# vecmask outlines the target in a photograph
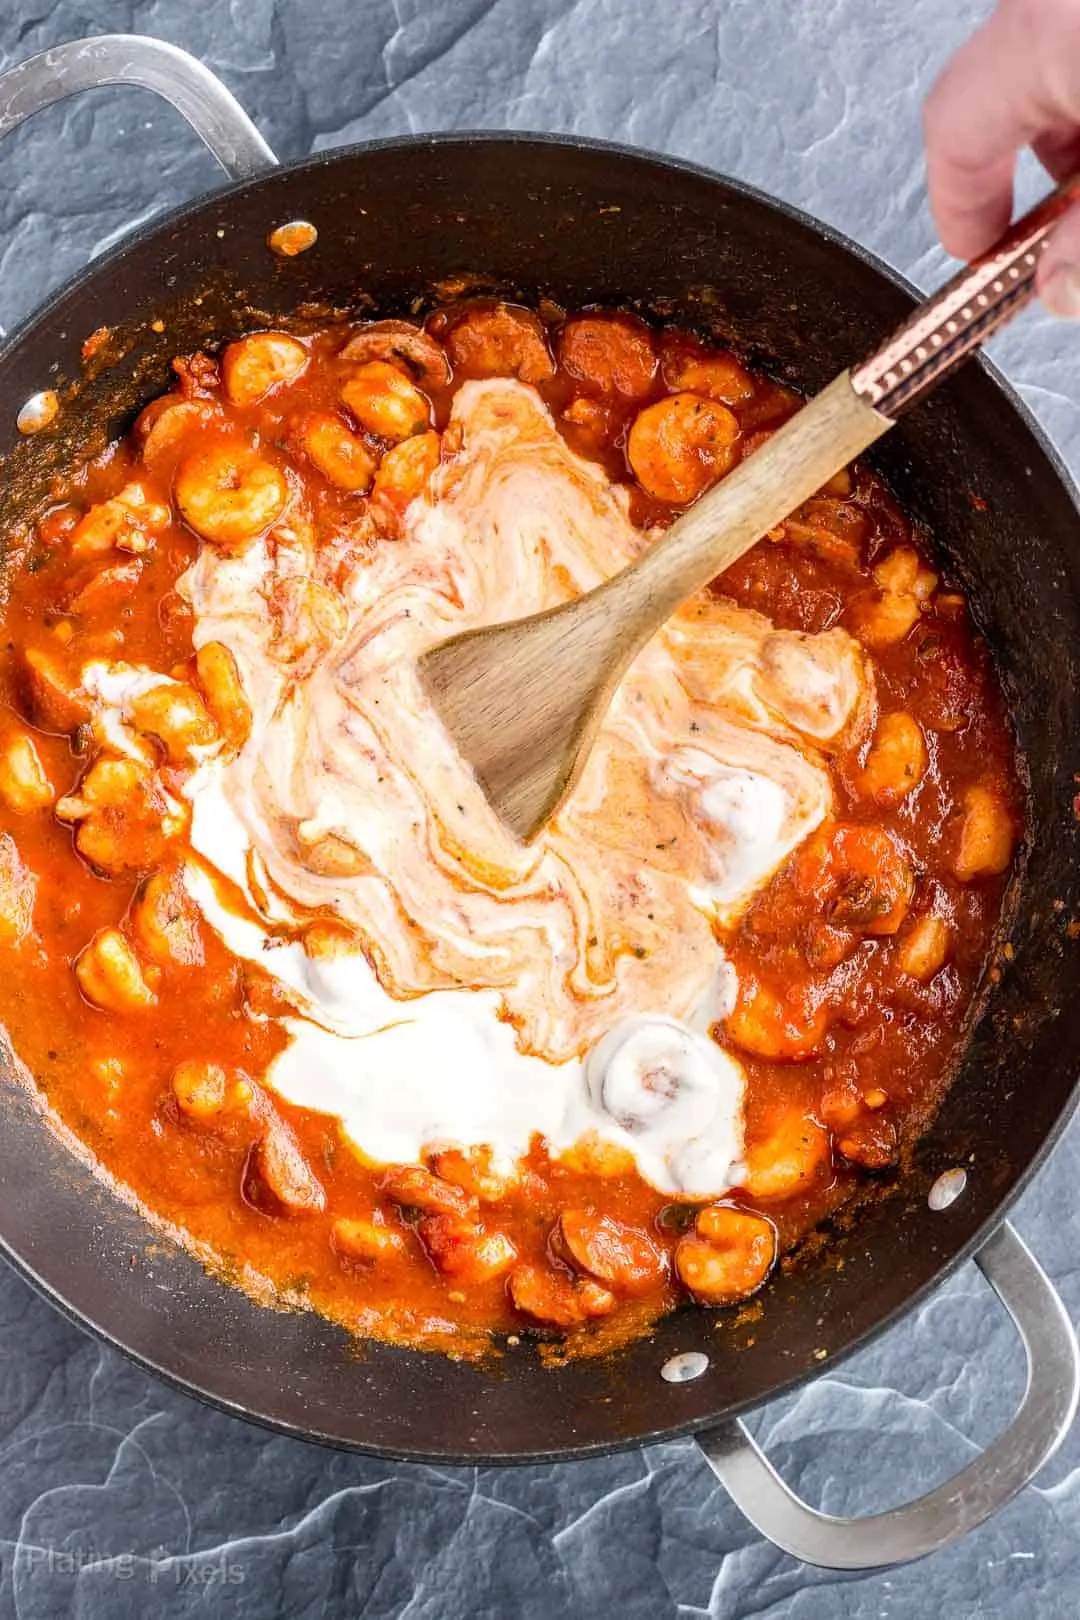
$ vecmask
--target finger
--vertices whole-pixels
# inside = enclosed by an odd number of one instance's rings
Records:
[[[1080,133],[1074,121],[1043,133],[1033,144],[1035,156],[1055,181],[1061,182],[1080,172]]]
[[[990,246],[1011,220],[1016,153],[1039,136],[1048,120],[1036,68],[1037,53],[1020,38],[1009,11],[998,11],[960,50],[933,87],[924,109],[929,191],[933,214],[945,248],[958,257],[972,258]]]
[[[1045,306],[1052,314],[1067,319],[1080,319],[1080,206],[1073,206],[1056,225],[1038,268],[1036,282],[1039,294]]]

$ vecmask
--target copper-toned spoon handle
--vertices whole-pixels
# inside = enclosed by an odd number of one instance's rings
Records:
[[[879,350],[851,372],[853,390],[891,420],[922,399],[945,375],[1034,298],[1036,269],[1056,221],[1080,196],[1079,174],[1066,181],[1012,226],[994,249],[968,265],[917,310]]]

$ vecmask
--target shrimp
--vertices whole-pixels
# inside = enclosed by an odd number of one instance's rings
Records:
[[[54,801],[55,792],[32,735],[21,729],[12,729],[0,744],[0,801],[14,814],[27,815],[47,807]]]
[[[555,371],[542,324],[531,311],[499,303],[492,308],[471,310],[451,327],[446,338],[446,348],[454,367],[475,376],[518,376],[523,382],[535,384],[550,379]]]
[[[156,995],[146,979],[137,957],[123,934],[115,928],[105,928],[97,933],[75,961],[74,970],[79,987],[87,1001],[101,1010],[120,1014],[148,1009],[156,1004]]]
[[[631,1294],[643,1291],[654,1285],[664,1273],[664,1257],[645,1231],[608,1216],[591,1214],[587,1211],[563,1210],[551,1239],[554,1251],[574,1266],[585,1272],[610,1289]]]
[[[832,823],[813,834],[796,854],[793,872],[796,887],[811,900],[830,925],[858,936],[896,934],[908,911],[914,888],[914,874],[910,861],[893,835],[879,826]]]
[[[763,1216],[729,1205],[716,1205],[700,1211],[694,1233],[685,1235],[676,1247],[674,1261],[679,1278],[700,1303],[713,1306],[730,1305],[751,1295],[763,1285],[775,1263],[778,1250],[777,1234],[771,1222]]]
[[[183,815],[173,810],[152,772],[138,761],[105,757],[98,758],[79,784],[77,791],[58,800],[54,810],[59,820],[77,823],[75,841],[77,850],[91,866],[109,877],[152,867],[161,861],[168,841],[183,829]]]
[[[808,1006],[802,996],[781,997],[750,972],[740,972],[735,1006],[723,1022],[723,1032],[728,1041],[752,1055],[773,1061],[796,1062],[807,1060],[815,1055],[826,1033],[827,1015],[824,1006]]]
[[[252,723],[252,710],[244,691],[235,657],[223,642],[207,642],[199,648],[196,655],[196,679],[210,714],[227,749],[237,753],[245,744],[250,734]]]
[[[509,1279],[510,1298],[517,1310],[543,1324],[562,1330],[580,1326],[590,1320],[610,1313],[617,1304],[615,1295],[590,1278],[572,1279],[563,1273],[529,1263],[522,1263],[515,1267]]]
[[[1004,872],[1011,862],[1015,838],[1012,818],[1007,805],[998,793],[982,785],[973,785],[965,791],[957,848],[952,863],[954,873],[961,882],[969,883],[980,877],[998,875]]]
[[[383,320],[363,326],[345,345],[341,352],[342,359],[363,363],[372,360],[387,361],[408,372],[421,387],[427,390],[446,386],[450,380],[450,370],[446,355],[436,341],[419,326],[400,320]]]
[[[303,374],[308,362],[308,354],[304,345],[296,339],[280,332],[261,332],[244,337],[226,346],[221,361],[222,384],[226,396],[233,405],[244,407],[257,404],[277,388],[293,383]]]
[[[415,498],[422,494],[439,465],[441,441],[437,432],[428,431],[409,438],[390,449],[384,457],[376,475],[374,493],[401,512]]]
[[[240,549],[260,536],[284,514],[291,493],[284,473],[249,448],[224,446],[194,452],[178,469],[174,486],[177,503],[186,522],[200,537],[226,549]]]
[[[628,461],[635,477],[649,495],[672,504],[684,505],[693,501],[731,469],[737,459],[738,421],[727,407],[701,395],[683,391],[644,408],[633,421],[627,444]]]
[[[431,406],[426,396],[395,366],[385,361],[373,360],[358,368],[343,385],[340,398],[361,427],[386,440],[397,442],[428,430],[431,422]]]
[[[767,1136],[749,1146],[746,1153],[747,1175],[743,1185],[753,1199],[767,1202],[784,1200],[808,1190],[829,1162],[829,1141],[827,1133],[816,1120],[793,1109],[782,1115]]]
[[[648,327],[628,317],[583,316],[568,321],[558,336],[558,356],[563,369],[577,381],[586,383],[601,392],[618,394],[628,399],[639,399],[649,394],[657,366],[657,360]]]
[[[338,416],[328,413],[313,413],[304,420],[300,437],[306,454],[321,474],[336,487],[351,493],[362,493],[370,488],[376,469],[376,458],[362,438],[350,430]]]
[[[896,804],[906,797],[919,785],[928,767],[928,755],[925,737],[917,721],[906,712],[894,712],[881,716],[864,765],[859,776],[859,785],[865,794],[879,803],[889,805]]]

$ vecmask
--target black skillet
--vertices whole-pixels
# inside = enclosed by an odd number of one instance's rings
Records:
[[[8,1258],[62,1310],[164,1378],[235,1413],[305,1438],[407,1458],[500,1463],[581,1456],[692,1432],[731,1494],[765,1534],[804,1560],[850,1569],[904,1560],[946,1544],[990,1515],[1026,1483],[1067,1432],[1078,1396],[1076,1339],[1056,1293],[1003,1216],[1067,1123],[1080,1067],[1080,1002],[1070,921],[1080,914],[1080,830],[1072,808],[1080,759],[1080,513],[1066,471],[1020,402],[986,362],[973,362],[894,429],[873,458],[907,509],[928,524],[951,571],[964,584],[997,662],[1030,781],[1031,836],[1014,896],[1013,960],[984,1008],[956,1081],[901,1186],[833,1235],[825,1258],[776,1275],[754,1325],[718,1331],[715,1315],[683,1309],[618,1357],[547,1370],[525,1349],[480,1367],[352,1340],[314,1314],[271,1314],[210,1275],[100,1181],[6,1067],[0,1153],[0,1241]],[[437,299],[437,283],[461,272],[488,290],[524,300],[627,305],[727,336],[793,386],[812,393],[872,347],[911,310],[913,292],[887,267],[816,222],[750,189],[693,167],[597,143],[491,134],[374,142],[280,168],[240,107],[198,62],[162,42],[114,35],[52,50],[0,76],[0,133],[72,91],[106,83],[135,83],[165,94],[189,119],[237,183],[138,232],[47,303],[0,355],[1,534],[38,500],[50,475],[127,426],[135,410],[168,383],[170,357],[309,305],[356,306],[391,316]],[[972,1254],[1015,1318],[1029,1354],[1029,1390],[1008,1431],[954,1480],[914,1504],[858,1522],[825,1518],[790,1496],[735,1418],[865,1342]],[[15,428],[19,408],[44,388],[59,388],[62,406],[52,427],[26,438]],[[271,232],[296,219],[316,225],[317,244],[291,260],[269,250]],[[80,370],[80,344],[98,327],[110,328],[115,362],[92,377]]]

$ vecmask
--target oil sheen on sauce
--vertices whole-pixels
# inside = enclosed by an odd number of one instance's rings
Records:
[[[777,629],[762,615],[704,595],[689,602],[640,655],[620,687],[575,794],[541,837],[525,848],[497,820],[427,704],[413,667],[417,654],[450,633],[551,607],[597,584],[651,541],[628,520],[625,493],[567,447],[535,390],[513,380],[467,382],[455,396],[449,441],[459,446],[405,513],[402,538],[373,544],[360,532],[316,537],[300,509],[241,555],[206,546],[179,585],[196,614],[195,645],[221,640],[235,654],[255,720],[239,757],[204,759],[189,786],[193,821],[186,883],[210,924],[237,955],[260,962],[288,991],[288,1044],[265,1078],[288,1101],[336,1116],[359,1151],[376,1162],[411,1162],[438,1145],[489,1145],[502,1161],[521,1157],[539,1132],[554,1154],[588,1135],[631,1151],[641,1174],[661,1191],[715,1197],[741,1180],[743,1069],[708,1033],[731,1007],[735,979],[719,942],[757,890],[832,808],[826,749],[867,714],[873,691],[858,645],[839,628],[815,636]],[[123,731],[125,692],[138,690],[138,672],[97,670],[91,682],[102,728]]]

